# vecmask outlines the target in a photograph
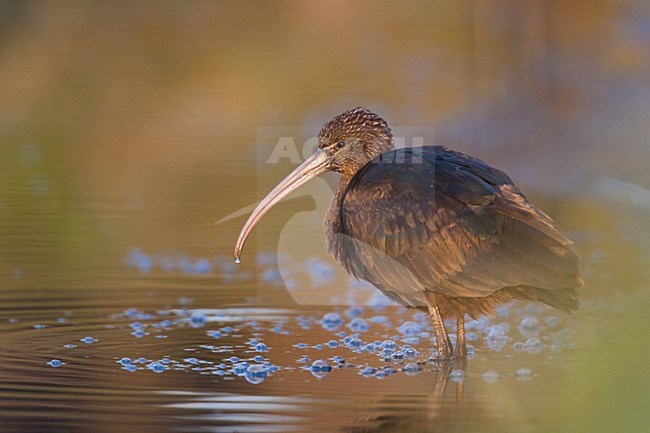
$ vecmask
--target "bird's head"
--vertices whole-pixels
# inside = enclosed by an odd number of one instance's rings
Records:
[[[392,133],[386,122],[376,114],[365,108],[359,107],[352,110],[347,111],[335,117],[323,126],[318,136],[319,150],[329,157],[328,170],[338,172],[350,178],[366,164],[380,154],[394,148]]]
[[[314,154],[305,161],[276,186],[258,205],[248,219],[241,231],[235,246],[234,255],[238,261],[245,241],[256,225],[269,210],[286,196],[313,178],[327,171],[333,171],[341,173],[344,178],[350,178],[365,165],[377,156],[393,148],[393,139],[391,131],[386,122],[376,114],[364,108],[360,107],[340,114],[323,126],[318,137],[319,147]]]

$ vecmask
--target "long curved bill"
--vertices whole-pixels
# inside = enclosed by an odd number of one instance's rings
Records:
[[[256,225],[271,208],[292,192],[313,178],[327,171],[330,158],[324,151],[319,149],[285,178],[262,200],[249,217],[242,229],[240,233],[234,248],[234,253],[235,261],[239,262],[243,247],[248,237]]]

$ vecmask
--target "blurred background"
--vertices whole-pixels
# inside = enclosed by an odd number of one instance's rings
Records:
[[[645,2],[429,2],[389,5],[366,2],[240,2],[119,2],[101,3],[4,1],[0,3],[0,199],[1,279],[10,278],[17,267],[28,277],[43,272],[61,278],[80,272],[89,259],[106,263],[134,245],[150,250],[172,247],[198,255],[219,252],[234,240],[242,220],[214,227],[212,222],[257,200],[292,167],[289,163],[264,168],[256,152],[275,143],[258,143],[259,129],[268,126],[302,125],[306,137],[314,136],[325,121],[347,109],[363,104],[384,116],[392,126],[428,126],[436,141],[482,157],[504,171],[569,230],[597,229],[592,235],[617,243],[613,232],[631,229],[620,223],[620,212],[631,218],[648,207],[648,148],[650,100],[650,23]],[[647,275],[633,253],[623,258],[624,276],[637,282]],[[617,245],[618,250],[648,249],[647,235],[626,233],[633,245]],[[554,196],[571,197],[554,211],[543,204]]]
[[[300,146],[334,115],[362,104],[380,114],[397,131],[418,129],[437,142],[473,154],[506,171],[531,199],[560,223],[581,250],[585,277],[584,305],[600,302],[613,307],[586,310],[602,328],[586,330],[594,350],[571,381],[577,402],[572,409],[593,430],[640,431],[640,408],[648,405],[647,292],[650,273],[650,169],[650,6],[645,1],[432,1],[428,2],[314,1],[245,2],[169,1],[4,1],[0,2],[0,295],[3,318],[91,305],[99,315],[109,314],[98,306],[150,306],[141,289],[180,287],[203,303],[255,302],[261,282],[256,260],[244,261],[234,281],[226,263],[243,220],[239,217],[215,226],[214,222],[257,201],[294,167],[289,161],[269,166],[262,156],[276,144],[268,134],[269,127],[295,131]],[[315,200],[302,197],[283,204],[259,226],[246,254],[278,250],[279,235],[295,212],[317,209],[328,202],[327,194]],[[210,258],[204,272],[151,273],[151,262],[139,262],[139,253]],[[293,252],[300,258],[325,253],[318,211],[312,222],[291,228],[302,241]],[[269,303],[289,302],[281,289]],[[331,262],[332,269],[345,282],[346,274]]]

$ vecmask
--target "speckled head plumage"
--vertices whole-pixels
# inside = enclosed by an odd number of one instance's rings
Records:
[[[324,151],[330,153],[332,159],[330,170],[342,173],[345,176],[351,176],[367,163],[380,154],[394,148],[392,133],[385,120],[373,112],[363,107],[358,107],[347,111],[335,117],[323,126],[318,136],[319,148]]]

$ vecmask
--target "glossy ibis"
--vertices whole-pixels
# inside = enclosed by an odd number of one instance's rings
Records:
[[[466,357],[464,317],[490,314],[496,306],[512,299],[539,301],[568,312],[578,307],[577,290],[583,284],[578,269],[578,256],[571,242],[553,220],[527,200],[506,174],[478,159],[442,146],[395,149],[392,133],[386,122],[373,112],[361,107],[340,114],[323,126],[318,137],[319,149],[275,187],[260,203],[243,226],[233,253],[238,262],[245,241],[259,220],[285,196],[319,174],[329,171],[341,173],[340,183],[326,213],[324,224],[328,249],[345,269],[357,278],[371,283],[400,305],[428,310],[433,322],[440,359]],[[454,352],[442,319],[455,317],[457,324],[457,340]]]

